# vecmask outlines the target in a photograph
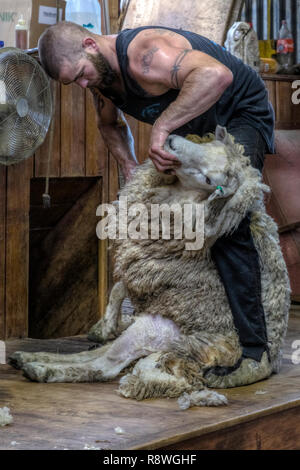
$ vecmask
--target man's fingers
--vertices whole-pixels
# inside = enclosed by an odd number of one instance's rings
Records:
[[[156,158],[152,158],[150,155],[150,157],[153,162],[153,163],[158,171],[165,172],[169,170],[173,170],[179,167],[177,166],[179,165],[174,165],[174,163],[169,163],[162,160],[161,161]]]
[[[166,152],[163,148],[152,146],[149,150],[149,155],[155,157],[156,155],[159,159],[163,160],[168,161],[173,164],[180,164],[180,162],[176,156],[170,153]]]

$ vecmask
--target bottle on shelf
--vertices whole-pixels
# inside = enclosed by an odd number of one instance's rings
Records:
[[[283,69],[287,69],[293,65],[294,40],[292,34],[289,29],[287,25],[287,21],[282,19],[282,24],[279,33],[279,38],[277,41],[277,60]]]
[[[0,48],[3,48],[4,46],[4,41],[1,40],[0,43]]]
[[[65,20],[73,22],[82,26],[93,33],[101,35],[101,8],[98,0],[68,0],[67,3],[65,13]]]
[[[28,47],[28,31],[27,26],[22,14],[21,15],[15,28],[15,46],[20,49],[27,49]]]

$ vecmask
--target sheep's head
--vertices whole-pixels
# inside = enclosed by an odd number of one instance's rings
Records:
[[[234,193],[239,185],[241,177],[240,171],[242,166],[249,165],[249,160],[243,156],[243,147],[234,143],[234,140],[224,127],[217,126],[214,138],[210,142],[196,143],[176,135],[170,135],[166,141],[165,146],[165,150],[175,155],[181,161],[181,166],[175,170],[176,175],[182,186],[186,189],[203,190],[207,192],[207,196],[211,198],[220,197],[227,197]]]

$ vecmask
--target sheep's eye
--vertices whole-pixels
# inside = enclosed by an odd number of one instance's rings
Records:
[[[211,183],[211,182],[210,178],[206,177],[206,184],[210,185]]]

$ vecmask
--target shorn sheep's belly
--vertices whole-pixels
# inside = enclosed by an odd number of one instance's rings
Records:
[[[132,262],[124,274],[123,279],[137,315],[149,314],[162,316],[171,320],[179,327],[182,333],[189,334],[197,331],[201,331],[225,333],[234,330],[233,319],[224,287],[213,262],[207,259],[171,257],[163,259],[145,259]]]

